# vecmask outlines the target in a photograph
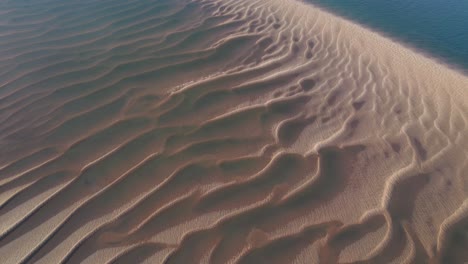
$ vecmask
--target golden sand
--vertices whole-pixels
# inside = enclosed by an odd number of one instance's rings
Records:
[[[51,0],[20,6],[6,3],[0,23],[6,30],[0,34],[0,253],[2,263],[460,263],[467,261],[468,224],[468,77],[380,35],[315,7],[295,0],[240,0],[108,1],[58,2]]]

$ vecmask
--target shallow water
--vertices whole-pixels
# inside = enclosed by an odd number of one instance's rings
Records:
[[[407,43],[418,49],[422,49],[445,62],[456,65],[468,71],[468,1],[460,0],[447,1],[433,0],[365,0],[353,1],[341,0],[305,0],[318,5],[337,14],[342,15],[353,20],[382,32],[386,33],[390,36]]]

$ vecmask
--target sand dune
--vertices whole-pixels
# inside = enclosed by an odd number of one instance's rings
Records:
[[[1,263],[463,263],[467,261],[468,235],[468,77],[375,33],[309,5],[293,0],[194,0],[14,1],[0,2],[0,246]]]

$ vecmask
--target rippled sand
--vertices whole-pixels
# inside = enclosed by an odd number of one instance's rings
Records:
[[[462,263],[468,260],[468,78],[367,30],[295,0],[70,0],[4,0],[0,5],[0,263],[385,263]]]

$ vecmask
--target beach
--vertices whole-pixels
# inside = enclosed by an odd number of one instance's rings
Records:
[[[0,255],[3,263],[463,263],[468,260],[468,77],[428,56],[314,6],[297,0],[96,0],[73,1],[4,1],[0,6],[0,208]]]

